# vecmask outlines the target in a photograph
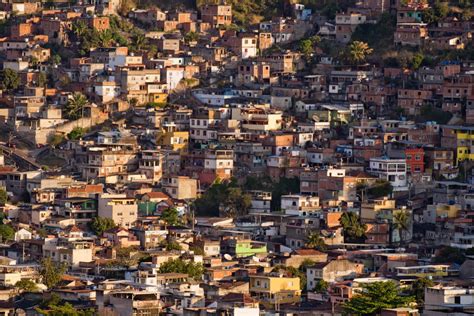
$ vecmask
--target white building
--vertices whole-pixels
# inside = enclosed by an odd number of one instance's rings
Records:
[[[470,289],[448,286],[438,285],[431,287],[425,288],[425,297],[424,314],[432,316],[462,315],[468,315],[467,308],[469,308],[472,312],[472,307],[474,304],[474,289]],[[463,311],[465,307],[467,311]]]
[[[394,189],[395,190],[404,190],[407,186],[407,171],[406,161],[403,159],[392,159],[385,157],[379,158],[371,158],[369,165],[369,173],[379,177],[379,178],[390,182]]]
[[[295,195],[281,195],[281,209],[288,215],[306,216],[316,211],[320,211],[320,206],[319,197],[315,196],[303,195],[299,195],[293,194]]]
[[[247,192],[252,196],[251,202],[251,206],[249,210],[249,213],[270,213],[271,199],[272,194],[271,192],[261,191],[249,191],[251,192]]]

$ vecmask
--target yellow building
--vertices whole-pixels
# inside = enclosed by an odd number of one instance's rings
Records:
[[[460,204],[448,204],[440,203],[438,204],[428,205],[426,209],[423,214],[423,218],[425,222],[430,223],[436,223],[437,219],[452,219],[457,217],[462,208]]]
[[[301,296],[300,279],[297,277],[285,277],[278,275],[268,274],[270,275],[250,275],[250,291],[252,295],[260,301],[260,303],[267,307],[275,307],[281,304],[291,304],[300,302]]]
[[[157,136],[156,141],[157,145],[170,149],[174,151],[182,151],[186,150],[188,145],[189,139],[189,133],[190,132],[186,131],[162,130]]]
[[[456,154],[458,162],[466,160],[474,160],[474,129],[471,127],[458,126],[454,126],[450,128],[452,129],[456,136]]]
[[[166,93],[150,93],[149,96],[149,102],[161,104],[166,104],[168,100],[168,94]]]
[[[361,218],[367,220],[374,220],[379,212],[385,210],[392,210],[396,209],[396,207],[395,200],[389,199],[385,197],[385,198],[381,199],[377,199],[372,201],[362,203],[361,212]]]

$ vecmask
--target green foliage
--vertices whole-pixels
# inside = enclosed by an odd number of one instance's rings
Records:
[[[101,236],[104,232],[115,227],[116,227],[116,225],[113,220],[114,219],[102,217],[96,217],[90,222],[89,226],[94,232],[97,236]]]
[[[309,57],[310,55],[314,53],[314,49],[313,42],[309,39],[304,39],[300,41],[298,45],[298,49],[305,57]]]
[[[445,112],[438,108],[431,105],[424,105],[421,109],[421,113],[417,118],[419,119],[416,121],[420,121],[424,122],[429,121],[434,121],[440,124],[445,124],[451,119],[452,115],[450,112]]]
[[[162,212],[161,219],[166,222],[167,225],[175,226],[181,223],[181,220],[178,213],[177,209],[173,207],[169,208],[168,208]]]
[[[205,254],[202,248],[192,245],[189,249],[191,252],[192,250],[195,255],[200,255],[204,256]]]
[[[60,134],[55,134],[51,136],[48,142],[52,147],[55,147],[59,145],[63,142],[65,141],[65,139],[64,135]]]
[[[49,316],[94,316],[95,312],[94,309],[89,309],[79,310],[69,303],[62,301],[60,297],[56,294],[52,294],[51,298],[48,300],[43,302],[40,307],[35,309],[38,314]]]
[[[377,315],[383,308],[394,308],[407,306],[414,301],[413,297],[400,296],[401,293],[396,283],[392,281],[388,281],[386,282],[377,282],[365,284],[362,284],[362,290],[351,298],[351,300],[343,304],[343,308],[346,313],[353,315]]]
[[[428,8],[423,11],[423,20],[425,23],[432,24],[436,23],[447,16],[449,14],[450,10],[448,2],[442,2],[438,0],[436,0],[434,5],[432,8]]]
[[[384,197],[389,195],[393,192],[393,188],[390,182],[389,181],[381,180],[377,180],[377,182],[367,190],[368,194],[375,198]]]
[[[424,302],[424,296],[425,288],[429,287],[434,286],[435,283],[431,280],[425,277],[415,280],[412,284],[412,286],[410,291],[410,295],[414,296],[418,306],[423,306]]]
[[[83,128],[79,127],[75,127],[71,132],[67,134],[68,138],[68,139],[73,140],[79,140],[85,134],[85,130]]]
[[[401,210],[399,211],[394,213],[393,218],[393,228],[397,230],[398,230],[400,238],[400,243],[403,243],[403,232],[405,232],[409,231],[409,225],[411,221],[410,216],[410,215],[407,211]]]
[[[236,181],[227,181],[221,182],[217,180],[202,196],[195,201],[196,213],[202,216],[218,216],[220,208],[226,216],[234,217],[246,214],[251,202],[251,197],[247,194],[243,193],[242,189],[238,187]]]
[[[165,108],[167,104],[166,103],[152,102],[148,102],[146,105],[147,108]]]
[[[143,256],[138,250],[138,248],[134,246],[129,246],[131,247],[124,247],[116,248],[116,258],[113,262],[115,266],[126,267],[128,267],[135,266]]]
[[[4,188],[0,188],[0,205],[4,205],[6,204],[8,200],[8,196],[7,192]]]
[[[179,259],[171,259],[164,263],[160,265],[159,273],[183,273],[187,274],[192,278],[196,280],[201,280],[203,275],[204,271],[203,265],[201,263],[197,263],[190,261],[186,261]]]
[[[193,42],[198,41],[199,37],[199,34],[195,32],[187,32],[184,37],[184,41],[189,44],[191,42]]]
[[[4,90],[14,90],[18,88],[20,84],[20,78],[17,72],[9,68],[5,69],[0,72],[0,87]]]
[[[0,236],[2,239],[2,241],[10,241],[14,239],[15,230],[8,224],[0,224]]]
[[[371,47],[377,52],[384,51],[393,47],[394,34],[396,27],[396,17],[388,13],[384,13],[379,20],[375,25],[371,24],[362,24],[358,26],[354,32],[351,37],[352,41],[358,41],[367,43]]]
[[[251,24],[260,22],[263,18],[270,19],[274,16],[280,15],[283,11],[284,3],[282,0],[259,0],[255,1],[249,0],[230,0],[225,2],[232,6],[233,20],[236,24],[241,25],[245,27]],[[195,3],[198,8],[205,4],[216,3],[214,0],[199,0]]]
[[[134,51],[140,51],[145,50],[149,47],[148,38],[146,38],[144,34],[139,33],[134,36],[132,40],[131,50]]]
[[[274,182],[268,177],[256,177],[248,176],[245,181],[244,186],[245,190],[260,190],[272,192],[271,209],[272,212],[277,212],[281,211],[281,196],[287,194],[296,193],[300,192],[300,182],[298,177],[290,178],[280,178],[280,182]]]
[[[163,240],[161,244],[167,251],[171,251],[176,250],[178,251],[182,250],[182,249],[181,245],[177,242],[175,241],[171,241]]]
[[[321,251],[325,251],[326,249],[326,245],[323,239],[318,232],[311,232],[307,237],[306,247],[308,248],[315,249]]]
[[[314,291],[318,293],[326,293],[329,286],[329,285],[330,284],[322,279],[318,281],[315,286]]]
[[[61,280],[62,276],[66,271],[67,268],[66,265],[54,262],[49,256],[48,258],[44,258],[41,262],[40,274],[42,278],[42,283],[46,285],[48,289],[54,288]]]
[[[371,54],[373,51],[366,42],[358,41],[353,41],[348,47],[345,53],[347,59],[350,63],[354,65],[358,65],[366,61],[367,56]]]
[[[223,214],[227,217],[231,217],[233,218],[247,214],[249,209],[251,205],[251,196],[247,194],[243,193],[242,189],[237,187],[229,187],[226,192],[226,198],[222,201],[220,206],[223,210]]]
[[[83,112],[84,108],[88,103],[88,99],[81,93],[78,92],[74,93],[71,99],[70,98],[64,109],[64,113],[66,117],[67,118],[71,120],[76,120],[82,117]]]
[[[39,290],[37,285],[34,281],[27,279],[22,279],[15,284],[15,288],[19,291],[24,292],[36,292]]]
[[[465,261],[465,257],[463,253],[460,249],[448,246],[445,246],[438,250],[436,256],[431,260],[435,263],[450,263],[455,262],[453,263],[461,264]]]
[[[413,57],[411,61],[411,69],[416,70],[420,69],[419,68],[422,64],[424,59],[424,55],[421,53],[416,53]]]
[[[362,242],[365,238],[365,234],[367,227],[365,224],[361,224],[359,216],[353,212],[344,212],[340,219],[340,224],[342,225],[345,239],[346,242]]]
[[[38,75],[37,86],[40,87],[45,87],[47,85],[48,79],[46,74],[42,72],[41,71]]]
[[[62,58],[61,57],[59,54],[55,54],[51,55],[48,61],[50,64],[55,65],[60,65],[61,63]]]

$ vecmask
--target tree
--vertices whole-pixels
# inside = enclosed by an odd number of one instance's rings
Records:
[[[88,100],[85,95],[79,92],[77,92],[73,94],[72,98],[68,101],[66,106],[64,110],[65,111],[65,115],[68,119],[72,120],[76,120],[83,116],[84,107],[88,104]]]
[[[339,221],[342,227],[343,227],[344,237],[351,241],[359,241],[364,238],[367,227],[365,224],[361,224],[359,217],[356,213],[352,212],[344,212],[341,216]]]
[[[88,31],[88,27],[84,20],[79,20],[72,24],[72,30],[77,39],[80,39],[85,36],[85,35]]]
[[[144,50],[147,49],[148,45],[148,39],[142,34],[138,34],[136,35],[135,35],[132,42],[133,44],[133,50],[138,51]]]
[[[0,80],[1,78],[1,83],[0,85],[2,89],[7,90],[14,90],[18,88],[20,84],[20,80],[19,76],[17,72],[9,68],[5,68],[1,73]]]
[[[418,306],[420,307],[424,305],[424,298],[425,288],[429,287],[434,286],[434,282],[426,277],[422,277],[414,281],[411,288],[410,294],[414,296]]]
[[[15,284],[15,289],[16,289],[21,292],[36,292],[39,290],[37,285],[34,281],[27,279],[22,279]]]
[[[418,70],[419,68],[422,64],[424,60],[424,55],[421,53],[416,53],[413,57],[411,61],[411,68],[414,70]]]
[[[356,65],[360,64],[365,61],[367,56],[371,54],[373,52],[373,48],[372,50],[367,43],[360,41],[353,41],[349,46],[348,56],[349,60],[351,63]]]
[[[0,236],[2,239],[2,241],[10,241],[14,239],[15,231],[10,225],[6,224],[0,224]]]
[[[375,184],[371,187],[368,190],[368,194],[374,197],[375,198],[380,197],[387,196],[391,194],[393,190],[393,188],[390,182],[389,181],[381,180],[377,180]]]
[[[53,260],[49,257],[42,260],[41,263],[40,274],[42,277],[42,283],[46,285],[48,289],[52,289],[61,281],[62,275],[66,272],[67,266],[63,264],[53,262]]]
[[[178,225],[181,222],[180,219],[177,209],[173,207],[165,209],[162,213],[161,218],[161,219],[166,222],[167,225],[174,226]]]
[[[101,47],[111,47],[113,42],[114,42],[113,38],[113,34],[110,30],[106,29],[108,30],[104,30],[98,33],[98,37],[97,38],[98,42]]]
[[[190,42],[194,42],[198,40],[199,38],[199,34],[195,32],[189,32],[184,35],[184,40],[188,45]]]
[[[54,65],[58,65],[61,64],[61,56],[57,54],[54,54],[50,56],[49,60],[48,60],[50,64]]]
[[[90,224],[90,227],[94,232],[97,236],[101,236],[104,232],[115,227],[117,226],[111,218],[99,217],[98,216],[94,218],[93,219]]]
[[[92,316],[96,314],[93,309],[89,309],[79,310],[75,308],[69,303],[64,303],[58,295],[53,293],[50,299],[42,302],[38,308],[35,308],[36,312],[42,315],[53,316]]]
[[[359,293],[355,295],[347,302],[342,305],[345,312],[351,315],[377,315],[383,308],[392,308],[408,306],[410,303],[414,302],[414,298],[409,296],[401,296],[400,290],[395,282],[391,281],[383,282],[375,282],[366,284],[362,284],[362,289]]]
[[[453,263],[462,264],[466,258],[460,249],[449,246],[445,246],[443,247],[437,251],[436,255],[433,259],[434,264],[435,263]]]
[[[326,249],[326,245],[324,241],[321,237],[319,233],[313,232],[308,235],[306,245],[307,248],[315,249],[321,251],[327,250]]]
[[[234,187],[231,187],[226,190],[226,198],[221,202],[221,206],[224,212],[225,216],[234,218],[240,216],[246,215],[251,205],[251,196],[242,192],[242,189]]]
[[[85,132],[83,128],[79,127],[75,127],[71,132],[67,134],[68,138],[71,140],[78,140],[83,136]]]
[[[393,216],[393,228],[397,230],[398,230],[401,245],[403,242],[403,232],[407,232],[409,231],[410,217],[408,212],[403,210],[394,213]]]
[[[37,84],[38,87],[45,87],[47,83],[48,80],[46,74],[42,72],[41,71],[38,75]]]
[[[322,279],[318,281],[315,286],[314,291],[318,293],[325,293],[327,290],[330,284]]]
[[[54,148],[61,144],[63,141],[64,143],[65,137],[63,135],[59,134],[55,134],[51,136],[48,142],[50,146],[51,145]]]
[[[121,0],[120,3],[119,9],[118,10],[119,14],[123,16],[127,16],[130,11],[136,7],[136,4],[134,0]]]
[[[196,280],[201,280],[204,272],[203,264],[199,263],[190,261],[185,261],[179,258],[176,259],[171,259],[161,264],[159,269],[159,273],[183,273],[187,274],[192,278]]]
[[[435,13],[438,20],[445,18],[448,14],[450,10],[448,2],[442,2],[438,0],[436,0],[434,6]]]
[[[8,196],[7,192],[4,188],[0,188],[0,205],[4,205],[6,204],[8,200]]]
[[[304,39],[300,41],[298,47],[299,51],[307,58],[309,58],[314,52],[313,41],[312,43],[311,39]]]

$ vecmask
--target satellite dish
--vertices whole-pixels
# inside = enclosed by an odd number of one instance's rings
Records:
[[[320,122],[320,119],[318,115],[314,114],[312,117],[312,119],[316,122]]]
[[[229,261],[232,260],[232,256],[228,254],[224,254],[224,256],[223,257],[227,260]]]

